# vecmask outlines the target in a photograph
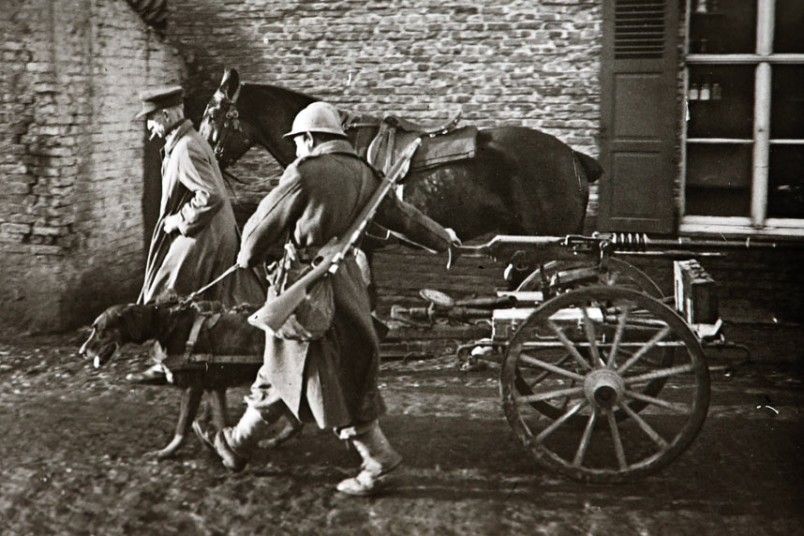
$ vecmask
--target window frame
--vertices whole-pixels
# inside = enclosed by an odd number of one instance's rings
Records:
[[[687,120],[682,120],[680,199],[680,219],[679,232],[686,234],[706,234],[767,235],[804,236],[804,218],[767,218],[768,194],[768,170],[770,146],[786,144],[804,145],[804,139],[770,139],[772,65],[804,65],[804,53],[772,53],[775,19],[776,0],[757,0],[756,49],[755,54],[713,54],[689,53],[689,39],[693,0],[686,0],[684,37],[683,100],[683,114],[687,114],[689,87],[689,65],[755,65],[753,138],[749,140],[710,138],[693,139],[687,136]],[[686,215],[687,148],[689,143],[752,143],[751,217],[737,217]]]

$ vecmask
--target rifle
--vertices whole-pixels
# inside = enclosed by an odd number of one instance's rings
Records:
[[[308,291],[320,278],[335,275],[341,263],[361,238],[368,224],[374,216],[381,203],[389,192],[408,171],[412,157],[421,143],[421,139],[417,139],[406,146],[387,176],[370,198],[356,219],[344,234],[342,238],[334,237],[323,247],[318,252],[311,264],[311,269],[273,300],[272,299],[247,319],[250,324],[271,333],[277,332],[308,296]]]

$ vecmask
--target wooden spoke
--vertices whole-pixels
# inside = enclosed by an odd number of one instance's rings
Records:
[[[582,409],[588,402],[585,398],[571,408],[536,436],[536,441],[541,443],[554,431]]]
[[[630,310],[631,310],[631,306],[625,306],[622,311],[614,337],[611,348],[609,352],[609,359],[607,365],[608,368],[613,369],[616,367],[616,358],[619,344],[620,344]]]
[[[517,397],[515,401],[519,404],[528,404],[532,402],[542,401],[562,397],[570,397],[583,393],[583,387],[572,387],[570,388],[564,388],[537,394]]]
[[[592,411],[588,420],[575,456],[572,464],[577,467],[581,466],[582,462],[591,440],[591,435],[595,425],[597,417],[597,411]]]
[[[571,398],[568,396],[569,397],[565,397],[561,405],[561,410],[565,410],[567,407]],[[576,383],[576,379],[571,381],[571,386],[575,388]]]
[[[535,379],[526,382],[531,389],[535,387],[539,383],[545,379],[550,373],[550,371],[545,371],[538,374]],[[567,353],[559,360],[554,363],[555,366],[560,366],[564,364],[571,356]]]
[[[551,319],[547,319],[546,323],[559,339],[565,347],[581,366],[582,368],[587,370],[591,369],[591,366],[578,351],[574,344],[570,341],[559,327]]]
[[[638,392],[626,389],[624,391],[624,395],[630,398],[648,403],[682,414],[689,413],[690,408],[686,404],[671,402],[657,398]]]
[[[691,363],[663,369],[656,370],[636,376],[624,377],[625,384],[628,385],[676,375],[692,372],[695,370],[695,365]]]
[[[581,381],[585,378],[581,375],[554,365],[541,360],[524,354],[520,354],[519,357],[520,362],[532,365],[554,373],[558,375]]]
[[[643,419],[626,404],[620,404],[619,407],[633,420],[634,420],[641,429],[663,450],[667,450],[668,443]]]
[[[619,433],[619,431],[613,411],[607,411],[606,413],[608,422],[611,432],[617,458],[620,469],[624,471],[627,467],[627,463],[623,446]]]
[[[661,341],[670,333],[671,329],[669,326],[666,326],[642,346],[638,351],[621,366],[616,370],[621,375],[627,370],[649,351]]]
[[[503,411],[517,438],[539,464],[582,482],[606,483],[625,482],[656,472],[677,458],[692,442],[701,429],[709,405],[710,381],[704,353],[696,334],[678,313],[653,295],[651,289],[635,279],[638,288],[598,285],[585,286],[558,293],[533,311],[510,339],[501,370],[501,394]],[[619,279],[621,284],[633,282],[626,271]],[[533,378],[543,383],[528,387]]]
[[[589,343],[593,361],[595,368],[599,364],[605,366],[605,362],[602,361],[596,342],[596,337],[594,327],[592,322],[588,315],[586,307],[581,307],[584,331],[587,339]]]

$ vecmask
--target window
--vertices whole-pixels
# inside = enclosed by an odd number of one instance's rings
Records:
[[[684,151],[684,185],[682,193],[682,232],[702,232],[788,234],[804,235],[804,75],[804,40],[800,37],[804,24],[804,0],[687,0],[686,91],[686,121]]]

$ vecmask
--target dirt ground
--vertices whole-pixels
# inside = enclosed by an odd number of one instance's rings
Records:
[[[576,534],[803,534],[802,525],[802,384],[800,374],[771,367],[742,367],[733,374],[714,373],[710,414],[693,446],[663,472],[630,484],[608,486],[579,484],[538,468],[514,437],[500,409],[496,370],[462,374],[451,357],[383,364],[381,382],[390,410],[382,425],[406,461],[393,490],[372,499],[345,498],[333,490],[338,480],[357,471],[358,457],[328,432],[307,427],[302,435],[273,451],[262,451],[243,474],[230,475],[192,438],[175,460],[158,462],[143,455],[169,441],[178,411],[178,391],[168,387],[131,387],[121,381],[127,372],[143,368],[142,349],[129,348],[105,368],[96,370],[76,356],[80,336],[5,338],[0,344],[0,522],[2,534]],[[230,419],[238,417],[245,388],[229,391]]]

